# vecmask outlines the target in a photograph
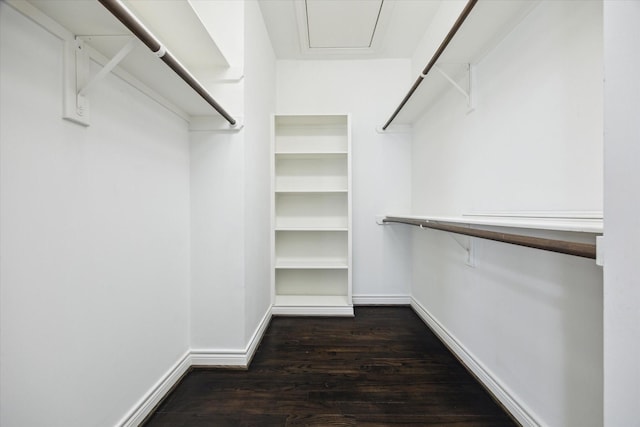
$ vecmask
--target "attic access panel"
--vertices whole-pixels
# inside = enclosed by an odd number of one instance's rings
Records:
[[[384,0],[305,0],[306,23],[309,47],[311,49],[367,49],[371,47],[382,9]]]

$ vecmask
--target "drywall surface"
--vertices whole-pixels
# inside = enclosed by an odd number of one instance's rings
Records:
[[[215,360],[216,354],[232,354],[243,350],[246,344],[244,336],[245,314],[245,224],[244,220],[245,204],[244,188],[245,184],[245,134],[243,130],[232,132],[194,131],[190,134],[191,267],[191,348],[198,352],[209,353]],[[228,10],[226,26],[230,31],[221,41],[226,47],[224,54],[235,58],[231,66],[243,66],[242,45],[244,41],[244,2],[225,1],[219,2],[192,2],[204,18],[217,10]],[[244,80],[214,84],[211,89],[229,109],[230,113],[240,119],[244,110]],[[220,17],[214,19],[210,16],[203,21],[208,30],[214,33],[219,30],[213,28]]]
[[[243,61],[244,41],[242,36],[243,32],[243,26],[238,24],[243,22],[244,12],[244,2],[239,2],[235,0],[220,0],[212,1],[188,0],[191,5],[198,15],[204,26],[231,67],[243,68]]]
[[[245,127],[238,132],[223,132],[191,131],[191,236],[192,248],[191,345],[194,350],[220,354],[244,351],[271,305],[270,278],[270,118],[275,108],[275,59],[258,4],[253,1],[242,2],[241,14],[235,13],[227,18],[235,21],[233,28],[245,45],[238,50],[245,55],[239,62],[244,64],[244,80],[223,85],[227,94],[233,94],[234,111]]]
[[[257,0],[245,1],[245,120],[245,180],[244,185],[245,207],[245,266],[246,340],[250,339],[266,312],[270,309],[271,303],[270,279],[271,275],[270,206],[270,144],[271,132],[270,119],[275,109],[275,58]]]
[[[388,117],[392,103],[403,96],[410,82],[409,72],[410,61],[406,60],[277,61],[277,114],[340,114],[351,113],[352,127],[353,254],[353,297],[386,297],[409,294],[410,262],[407,230],[390,230],[376,224],[375,216],[389,212],[407,212],[410,208],[410,134],[380,134],[376,130]]]
[[[640,198],[637,187],[640,177],[638,162],[640,155],[640,129],[637,124],[640,113],[640,84],[637,77],[640,66],[640,29],[637,24],[640,19],[640,4],[636,2],[604,2],[604,54],[605,62],[604,121],[605,125],[604,158],[605,177],[604,182],[605,243],[604,294],[604,418],[606,426],[639,425],[637,406],[640,401],[640,282],[636,273],[639,256],[640,232]]]
[[[1,199],[0,212],[1,360],[1,426],[102,426],[115,425],[188,350],[189,222],[189,161],[187,123],[110,74],[91,91],[91,126],[87,128],[62,120],[62,42],[2,2],[0,6],[0,169]]]
[[[197,350],[228,349],[235,350],[244,348],[244,214],[244,135],[240,133],[223,134],[207,132],[192,132],[190,136],[191,212],[191,348]]]
[[[468,115],[465,100],[453,88],[429,110],[421,123],[417,124],[414,141],[414,182],[432,183],[414,188],[414,211],[419,212],[457,214],[491,211],[579,210],[602,211],[602,26],[598,12],[602,5],[597,2],[559,2],[542,2],[477,68],[477,109]]]
[[[439,47],[467,4],[467,0],[448,0],[441,1],[435,14],[432,20],[426,28],[425,32],[418,44],[413,54],[412,59],[411,75],[415,78],[421,74],[425,67]]]
[[[477,109],[468,115],[466,102],[453,88],[432,106],[414,128],[412,166],[413,210],[415,214],[456,216],[471,212],[602,211],[602,4],[598,2],[547,1],[538,5],[477,67]],[[602,336],[602,269],[589,260],[475,240],[475,267],[465,266],[467,238],[455,240],[449,235],[432,231],[413,230],[413,297],[424,306],[500,385],[536,423],[553,426],[593,426],[602,425]]]

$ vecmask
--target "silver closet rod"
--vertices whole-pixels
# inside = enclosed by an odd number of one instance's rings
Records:
[[[136,18],[119,0],[97,0],[135,35],[140,40],[179,76],[197,93],[210,105],[232,125],[236,125],[236,120],[223,108],[214,99],[208,92],[165,48]]]

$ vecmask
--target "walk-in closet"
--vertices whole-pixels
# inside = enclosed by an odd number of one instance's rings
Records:
[[[640,159],[640,0],[0,0],[0,425],[8,427],[110,427],[188,425],[407,425],[638,426],[637,406],[640,399],[640,284],[634,267],[639,257]]]

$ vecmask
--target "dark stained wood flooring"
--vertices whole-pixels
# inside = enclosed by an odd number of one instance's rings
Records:
[[[145,423],[145,427],[261,426],[517,426],[503,410],[464,368],[409,307],[356,307],[355,318],[274,317],[248,370],[192,369]]]

